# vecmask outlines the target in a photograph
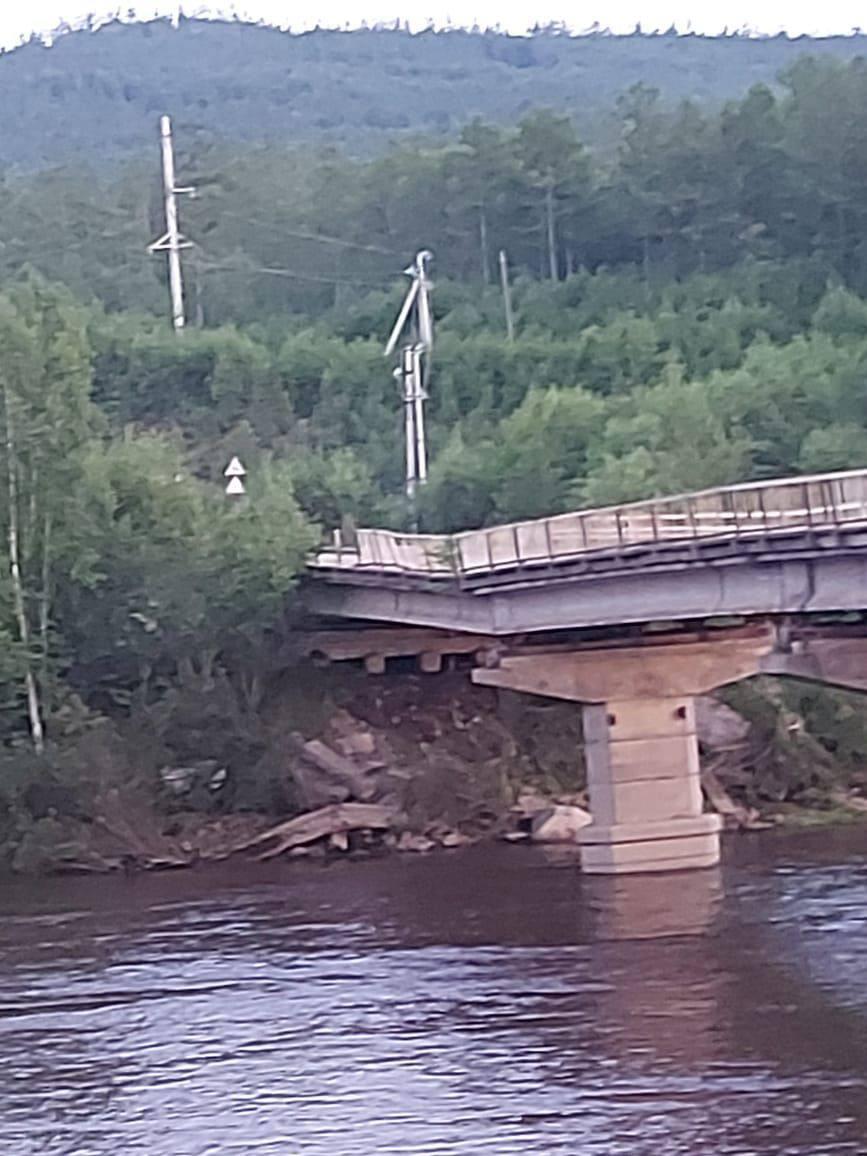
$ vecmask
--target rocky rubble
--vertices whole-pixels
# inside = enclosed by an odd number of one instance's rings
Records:
[[[306,671],[274,689],[254,723],[245,722],[260,753],[255,763],[226,762],[210,757],[149,770],[140,761],[142,747],[109,726],[92,731],[63,763],[53,787],[43,783],[39,807],[19,808],[7,842],[7,863],[15,871],[100,871],[178,867],[237,855],[250,858],[368,855],[393,851],[417,854],[492,838],[573,844],[590,820],[581,755],[580,711],[570,704],[544,701],[473,687],[460,674],[424,678],[411,673],[379,678],[329,671],[327,683]],[[771,684],[728,702],[703,698],[696,709],[707,804],[722,813],[729,827],[765,826],[778,808],[803,800],[858,815],[867,809],[867,780],[842,775],[826,745],[820,743]]]

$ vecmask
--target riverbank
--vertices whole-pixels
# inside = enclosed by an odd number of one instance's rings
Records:
[[[229,858],[360,856],[395,851],[417,853],[488,840],[573,837],[587,806],[580,714],[574,705],[474,687],[461,672],[427,678],[408,671],[373,679],[354,669],[304,666],[285,671],[242,704],[224,686],[189,685],[167,702],[115,720],[92,718],[39,762],[24,754],[6,760],[1,772],[0,866],[6,873],[41,874],[173,868]],[[707,805],[721,812],[728,827],[808,826],[864,820],[867,815],[867,780],[860,754],[859,700],[812,690],[801,700],[770,679],[761,684],[734,688],[727,700],[702,699],[697,710]]]

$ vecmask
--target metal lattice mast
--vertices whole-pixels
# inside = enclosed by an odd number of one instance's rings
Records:
[[[410,340],[402,347],[400,364],[394,375],[401,381],[404,409],[406,476],[406,492],[414,521],[417,487],[425,483],[428,475],[424,406],[426,400],[433,343],[433,318],[430,297],[432,286],[428,276],[428,266],[433,254],[428,250],[422,250],[417,254],[413,264],[404,271],[412,280],[387,343],[385,352],[388,357],[393,353],[405,330],[410,326]]]

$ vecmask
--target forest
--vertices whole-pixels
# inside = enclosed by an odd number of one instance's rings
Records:
[[[162,230],[156,150],[99,175],[73,163],[40,174],[9,168],[0,185],[0,516],[8,562],[0,573],[0,792],[9,817],[46,766],[57,779],[81,735],[162,709],[159,760],[190,758],[192,747],[241,766],[251,753],[219,694],[194,728],[172,711],[191,673],[249,703],[291,634],[294,588],[308,550],[342,521],[404,527],[400,403],[384,344],[406,286],[402,270],[422,245],[434,251],[436,338],[429,412],[433,470],[420,502],[423,529],[451,529],[747,479],[866,465],[867,457],[867,64],[803,56],[769,86],[761,84],[716,108],[669,100],[644,83],[627,89],[610,112],[612,144],[600,149],[586,142],[566,112],[539,107],[506,126],[476,118],[449,139],[424,139],[359,158],[322,143],[264,146],[177,136],[179,176],[198,192],[181,203],[190,327],[179,337],[170,328],[164,265],[146,247]],[[840,745],[835,712],[844,712],[851,759],[867,746],[851,707],[807,697],[821,740]],[[222,469],[236,453],[249,469],[249,498],[235,505],[223,496]],[[501,249],[510,263],[516,327],[507,337],[496,265]]]
[[[191,140],[278,144],[337,144],[356,155],[373,154],[403,139],[450,138],[475,117],[508,126],[534,108],[550,107],[571,116],[585,139],[609,143],[617,125],[611,115],[617,97],[639,81],[659,89],[670,106],[688,99],[714,109],[758,83],[775,85],[777,76],[806,52],[844,62],[864,53],[865,37],[859,34],[818,39],[732,35],[714,38],[675,33],[612,35],[599,26],[575,36],[558,26],[537,29],[533,36],[510,36],[496,30],[430,29],[413,34],[401,27],[364,27],[350,31],[320,28],[297,35],[237,21],[189,19],[102,23],[93,18],[74,30],[63,24],[47,41],[37,37],[0,55],[0,106],[15,131],[0,133],[0,163],[34,169],[88,157],[99,167],[114,158],[141,155],[159,113],[171,113]]]

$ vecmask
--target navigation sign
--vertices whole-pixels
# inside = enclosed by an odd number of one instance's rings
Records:
[[[247,472],[237,455],[233,457],[224,471],[224,477],[229,478],[225,493],[231,496],[239,496],[244,495],[246,491],[243,479]]]
[[[224,471],[224,476],[228,478],[240,478],[246,475],[247,471],[237,456],[234,456]]]

